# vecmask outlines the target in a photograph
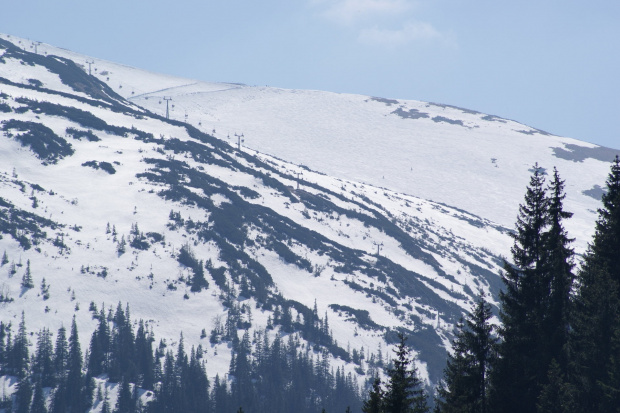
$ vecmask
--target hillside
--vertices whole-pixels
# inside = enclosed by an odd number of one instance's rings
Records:
[[[576,214],[568,228],[582,252],[592,230],[599,195],[595,185],[603,185],[613,151],[575,140],[557,137],[504,119],[444,105],[318,92],[195,82],[162,76],[95,59],[91,75],[80,66],[87,58],[46,45],[39,46],[39,55],[17,48],[23,40],[4,37],[0,41],[0,253],[5,251],[9,261],[0,268],[1,320],[17,325],[23,311],[33,333],[46,326],[54,331],[75,316],[84,344],[97,324],[90,309],[92,303],[105,308],[128,303],[133,318],[145,320],[156,336],[174,349],[182,332],[186,347],[203,345],[209,377],[227,373],[231,356],[231,340],[208,336],[222,336],[222,326],[234,315],[236,333],[295,336],[308,345],[316,359],[326,350],[333,366],[356,374],[361,384],[376,367],[367,362],[372,354],[388,355],[399,331],[408,334],[424,379],[431,385],[440,378],[454,324],[482,290],[497,298],[502,257],[508,257],[511,243],[509,232],[534,162],[548,169],[556,165],[567,182],[567,208]],[[22,288],[21,281],[29,262],[35,288]],[[172,119],[165,119],[165,97],[172,97]],[[245,142],[238,146],[235,134],[243,135]],[[39,287],[45,278],[47,294]],[[317,312],[321,321],[310,321]]]

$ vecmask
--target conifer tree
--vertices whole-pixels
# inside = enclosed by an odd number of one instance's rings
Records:
[[[369,396],[367,400],[365,400],[362,409],[363,413],[383,413],[383,391],[381,387],[381,381],[379,377],[375,377],[373,381],[372,389],[369,393]]]
[[[99,326],[93,333],[90,344],[87,371],[89,377],[95,377],[109,370],[110,346],[110,329],[105,315],[104,306],[102,306],[98,316]]]
[[[16,392],[15,397],[15,402],[17,406],[14,413],[29,413],[31,401],[33,393],[32,387],[29,379],[25,374],[18,383]]]
[[[30,413],[47,413],[47,409],[45,403],[45,399],[44,397],[43,386],[40,379],[35,382],[34,393],[32,403],[32,405],[30,409]]]
[[[387,384],[387,389],[385,395],[385,411],[388,413],[422,413],[430,411],[427,405],[427,397],[422,387],[422,383],[417,374],[417,369],[410,357],[410,353],[405,344],[406,339],[402,333],[398,333],[399,342],[395,351],[396,355],[394,362],[394,367],[388,371],[389,380]]]
[[[65,382],[66,388],[65,398],[66,400],[67,412],[82,412],[87,408],[91,401],[87,396],[85,389],[85,382],[82,370],[82,357],[76,321],[74,316],[72,323],[69,341],[69,352],[67,362],[67,374]]]
[[[135,343],[136,353],[136,363],[140,386],[145,389],[152,389],[153,385],[155,382],[155,365],[153,357],[153,350],[152,345],[153,339],[147,331],[143,320],[140,320],[138,329],[136,335]]]
[[[66,371],[68,360],[68,345],[66,337],[66,329],[62,326],[58,331],[56,338],[54,353],[54,358],[53,360],[55,375],[57,381],[62,380],[66,377]]]
[[[606,182],[606,192],[602,198],[602,206],[598,211],[599,216],[596,224],[594,237],[585,255],[578,277],[579,290],[575,302],[574,314],[571,319],[572,333],[570,338],[572,383],[577,390],[577,398],[576,402],[578,411],[605,412],[616,408],[620,402],[620,366],[618,360],[620,352],[620,187],[620,158],[616,156]]]
[[[566,376],[558,363],[554,358],[550,364],[548,382],[543,388],[538,400],[537,407],[539,413],[571,413],[576,412],[574,402],[574,387],[566,380]]]
[[[135,381],[136,377],[135,339],[133,329],[130,318],[128,306],[124,312],[119,301],[114,317],[114,326],[112,330],[111,347],[110,364],[109,375],[111,380],[118,381],[124,376],[131,382]]]
[[[65,413],[70,411],[67,402],[67,389],[66,380],[61,380],[55,389],[52,395],[52,401],[50,411],[50,413]]]
[[[6,374],[6,366],[7,346],[5,342],[8,333],[6,324],[0,321],[0,375]]]
[[[114,413],[135,413],[135,402],[132,396],[132,393],[128,381],[124,377],[121,381],[119,393]]]
[[[549,291],[546,316],[542,327],[542,332],[547,339],[540,351],[544,353],[540,359],[544,365],[550,365],[550,360],[555,359],[563,373],[567,373],[568,359],[567,348],[570,318],[571,300],[571,291],[574,283],[573,262],[574,251],[570,246],[573,240],[569,238],[562,221],[570,218],[573,214],[564,210],[563,203],[566,196],[564,192],[564,181],[560,179],[557,169],[554,168],[554,176],[549,189],[550,195],[548,201],[548,220],[549,228],[544,237],[545,249],[546,273],[548,274],[545,279],[546,285]]]
[[[220,381],[219,375],[216,374],[212,394],[212,404],[214,408],[214,412],[219,413],[224,413],[228,411],[228,394],[225,380]]]
[[[239,405],[252,406],[253,402],[253,392],[251,380],[251,368],[249,356],[251,351],[250,346],[249,332],[246,330],[242,339],[236,347],[235,362],[234,369],[231,369],[231,374],[233,374],[235,379],[231,387],[231,391],[233,398]]]
[[[191,281],[191,292],[200,292],[204,288],[208,288],[208,283],[205,277],[204,268],[204,263],[201,259],[200,261],[195,261],[195,262],[192,268],[193,270],[193,275]]]
[[[546,335],[542,328],[548,309],[549,283],[550,277],[545,252],[545,231],[549,221],[549,201],[546,195],[543,170],[536,164],[526,191],[525,201],[519,208],[512,251],[513,265],[505,261],[503,279],[505,289],[500,293],[502,326],[500,330],[499,359],[492,378],[494,410],[509,413],[533,412],[536,408],[536,403],[540,389],[546,380],[548,367],[542,359],[547,340]]]
[[[25,313],[22,311],[22,317],[19,325],[18,332],[13,342],[10,347],[10,351],[8,352],[7,367],[10,374],[15,375],[21,378],[27,376],[29,365],[29,353],[28,349],[29,343],[26,329],[25,318]]]
[[[465,321],[458,324],[454,346],[454,354],[449,355],[444,375],[444,384],[438,389],[439,397],[437,404],[437,411],[443,413],[469,412],[474,413],[485,413],[490,411],[488,405],[489,383],[489,373],[494,362],[497,340],[493,334],[493,328],[489,322],[492,315],[490,306],[481,294],[477,303],[471,312],[467,316]]]
[[[45,328],[39,332],[37,344],[37,350],[34,358],[34,362],[32,368],[34,378],[35,377],[36,381],[41,383],[42,387],[53,387],[55,382],[55,373],[53,361],[53,356],[52,333],[46,328]]]
[[[34,288],[34,284],[33,279],[31,273],[30,264],[30,260],[27,260],[27,263],[26,270],[22,278],[21,284],[22,288],[27,289],[29,289]]]
[[[102,407],[101,413],[111,413],[109,402],[109,394],[107,386],[106,387],[104,393]]]

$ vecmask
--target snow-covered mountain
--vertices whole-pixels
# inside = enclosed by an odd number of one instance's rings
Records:
[[[17,322],[23,310],[32,332],[46,326],[53,330],[75,315],[86,344],[96,323],[88,309],[91,302],[114,307],[118,301],[130,304],[133,318],[146,320],[155,333],[173,346],[182,331],[188,344],[204,344],[209,375],[226,373],[231,356],[227,341],[212,343],[201,332],[217,331],[231,311],[240,312],[240,327],[254,331],[275,323],[270,333],[297,334],[316,305],[319,314],[327,316],[334,341],[321,345],[329,350],[334,364],[367,378],[369,365],[351,358],[353,349],[369,354],[393,345],[396,331],[408,332],[425,380],[433,384],[441,375],[453,325],[481,290],[496,297],[501,285],[499,271],[512,246],[509,234],[535,161],[548,170],[556,166],[567,183],[567,209],[576,214],[567,227],[581,253],[590,238],[609,163],[618,151],[547,133],[512,121],[446,105],[363,96],[192,81],[148,72],[40,44],[35,55],[26,40],[1,35],[0,46],[0,255],[5,251],[9,261],[0,268],[1,320]],[[20,283],[28,261],[36,288],[22,288]],[[196,282],[199,266],[204,269],[205,283]],[[44,277],[49,297],[39,287]]]

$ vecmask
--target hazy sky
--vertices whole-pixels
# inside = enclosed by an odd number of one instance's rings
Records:
[[[209,81],[224,81],[302,89],[316,89],[450,104],[512,119],[549,132],[620,149],[620,2],[616,0],[523,0],[515,1],[481,0],[174,0],[18,0],[1,2],[0,32],[44,42],[93,56],[158,72]]]

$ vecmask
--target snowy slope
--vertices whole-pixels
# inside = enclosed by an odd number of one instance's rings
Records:
[[[568,208],[576,213],[569,228],[583,250],[592,226],[598,201],[582,192],[603,184],[606,174],[611,153],[583,142],[547,135],[517,123],[456,108],[411,101],[397,101],[360,96],[186,81],[94,59],[93,75],[112,89],[93,81],[88,89],[67,61],[57,74],[42,56],[55,54],[83,65],[86,57],[40,44],[40,57],[0,50],[0,102],[11,109],[0,114],[4,123],[0,140],[0,196],[20,231],[4,231],[0,246],[13,263],[23,263],[12,276],[8,264],[0,268],[0,289],[15,300],[2,305],[1,320],[18,320],[23,310],[33,332],[46,325],[53,330],[76,314],[85,344],[95,324],[88,309],[90,302],[115,306],[117,302],[130,303],[133,318],[148,320],[155,333],[173,345],[182,331],[188,344],[208,347],[208,373],[213,375],[227,371],[230,354],[226,343],[211,345],[199,336],[202,330],[210,331],[229,311],[224,298],[232,292],[238,304],[252,309],[252,330],[264,328],[275,307],[290,308],[293,318],[316,303],[319,314],[328,314],[337,348],[375,349],[388,345],[389,332],[401,329],[410,332],[423,374],[433,382],[439,377],[454,322],[470,306],[478,290],[497,295],[502,256],[508,256],[511,243],[509,233],[534,161],[548,168],[557,165],[568,186]],[[225,280],[215,271],[206,273],[209,288],[194,294],[187,285],[193,271],[178,262],[179,250],[188,244],[197,258],[224,270]],[[35,124],[43,126],[75,152],[52,158],[19,141]],[[135,224],[146,237],[147,247],[117,251],[122,236],[129,242]],[[19,284],[30,259],[36,288],[24,290]],[[44,300],[38,288],[44,276],[50,287],[50,300]],[[172,122],[165,119],[165,97],[173,97]],[[45,235],[28,230],[27,220],[37,220]],[[251,298],[240,294],[243,277],[250,281]],[[94,139],[72,136],[71,129],[91,132]],[[235,134],[244,134],[244,146],[237,151]],[[334,353],[334,363],[355,368]],[[368,320],[345,309],[367,311]],[[65,69],[81,80],[66,80]],[[117,237],[105,230],[109,224],[118,231]],[[28,239],[32,246],[26,249],[20,237]],[[197,129],[184,126],[185,116]],[[184,221],[172,220],[171,210]]]
[[[512,226],[534,162],[549,170],[556,166],[567,183],[567,208],[576,214],[568,224],[568,229],[577,240],[576,249],[583,252],[592,233],[600,191],[608,172],[609,163],[619,151],[572,139],[560,137],[499,117],[441,104],[315,91],[291,90],[235,84],[201,82],[152,73],[93,58],[93,70],[117,92],[135,103],[163,116],[167,112],[164,97],[172,98],[170,109],[171,118],[188,122],[217,137],[236,144],[236,134],[244,136],[246,147],[340,178],[358,181],[458,207],[506,226]],[[43,44],[40,49],[84,62],[91,59]]]

